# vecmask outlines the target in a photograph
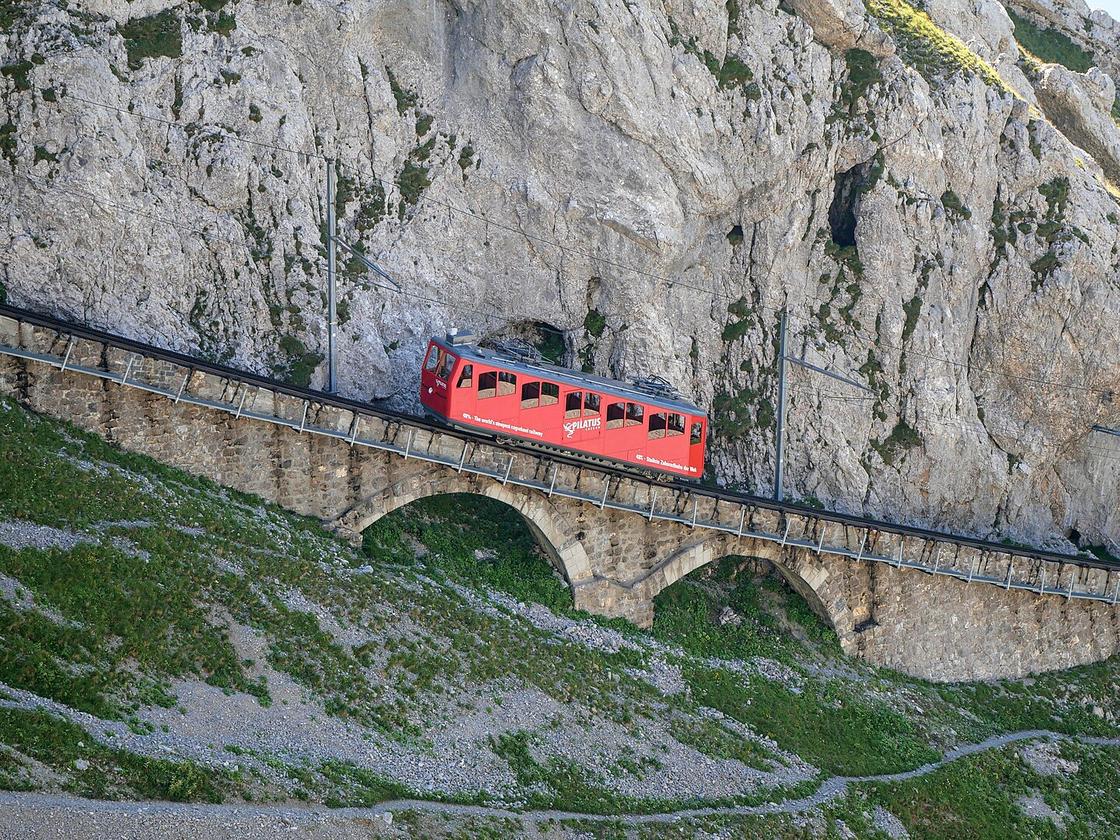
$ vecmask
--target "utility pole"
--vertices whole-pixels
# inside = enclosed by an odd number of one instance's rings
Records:
[[[787,361],[791,363],[831,378],[871,394],[875,393],[871,389],[852,379],[811,363],[802,358],[790,356],[787,351],[787,337],[788,317],[787,310],[783,309],[780,328],[779,355],[778,408],[776,446],[776,466],[774,499],[779,502],[783,501],[784,444],[784,430],[787,405],[786,383],[787,375]]]
[[[328,265],[327,269],[328,291],[328,329],[327,333],[328,353],[328,374],[327,393],[336,393],[337,382],[336,377],[336,358],[335,341],[336,319],[336,296],[335,292],[336,274],[336,230],[335,207],[335,161],[330,158],[327,162],[327,233]]]
[[[779,357],[778,406],[776,444],[776,467],[774,491],[774,498],[778,501],[783,501],[784,428],[786,408],[787,326],[788,318],[787,311],[783,308],[780,326]]]
[[[1093,431],[1120,437],[1120,429],[1112,428],[1099,425],[1094,425],[1091,430]]]

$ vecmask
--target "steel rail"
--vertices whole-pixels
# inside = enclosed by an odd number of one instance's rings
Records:
[[[496,441],[493,437],[407,413],[306,388],[302,388],[270,378],[12,306],[0,305],[0,316],[57,332],[72,339],[80,338],[238,383],[257,387],[326,407],[333,407],[469,441],[482,442],[488,446],[607,475],[625,478],[651,488],[672,490],[739,505],[876,532],[968,547],[984,552],[1108,571],[1120,570],[1120,565],[1084,555],[1074,555],[1003,543],[800,505],[680,480],[658,482],[624,467],[592,462],[555,452]],[[654,519],[740,535],[740,523],[703,520],[608,499],[530,479],[510,476],[509,483]],[[3,345],[0,353],[113,381],[182,402],[238,415],[239,407],[193,396],[181,389],[169,390],[99,368],[90,368],[62,359]],[[996,584],[1004,588],[1029,590],[1041,594],[1068,594],[1070,589],[1053,589],[1014,582],[1008,587],[1006,577],[988,578],[946,567],[932,568],[893,556],[876,555],[839,546],[827,546],[820,550],[830,554],[885,563],[895,567],[919,569],[928,573]],[[388,442],[353,436],[353,432],[328,429],[244,409],[240,416],[343,440],[352,444],[405,455],[405,449]],[[406,456],[502,481],[506,472],[462,463],[460,458],[449,458],[411,450]],[[741,535],[818,551],[818,543],[750,529],[741,531]],[[1084,593],[1091,600],[1111,600],[1111,595]]]

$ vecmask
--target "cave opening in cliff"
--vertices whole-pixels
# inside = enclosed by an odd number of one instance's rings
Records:
[[[857,245],[855,233],[860,199],[866,184],[870,168],[870,163],[861,163],[837,175],[834,188],[833,197],[828,213],[828,219],[832,241],[839,247],[849,247]]]
[[[542,321],[527,319],[509,323],[505,329],[487,335],[487,339],[515,338],[527,343],[536,349],[545,361],[553,364],[564,365],[567,351],[567,345],[564,331],[552,324]]]

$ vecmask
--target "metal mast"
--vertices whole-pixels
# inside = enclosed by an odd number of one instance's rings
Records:
[[[778,406],[776,444],[776,468],[774,492],[774,497],[778,502],[783,500],[784,427],[786,408],[787,330],[787,311],[783,309],[781,318],[780,329],[779,359]]]
[[[328,326],[327,336],[328,352],[328,374],[327,393],[336,393],[336,360],[335,341],[336,319],[336,296],[335,292],[336,274],[336,230],[335,207],[335,161],[331,158],[327,162],[327,234]]]

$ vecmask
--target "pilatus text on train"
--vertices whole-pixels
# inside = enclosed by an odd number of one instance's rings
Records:
[[[681,398],[663,378],[649,378],[626,383],[546,364],[532,348],[520,342],[502,342],[492,349],[481,348],[473,336],[453,333],[430,341],[421,374],[421,402],[428,410],[449,424],[487,432],[497,437],[522,440],[596,459],[614,461],[644,469],[697,479],[703,474],[708,420],[703,410]]]

